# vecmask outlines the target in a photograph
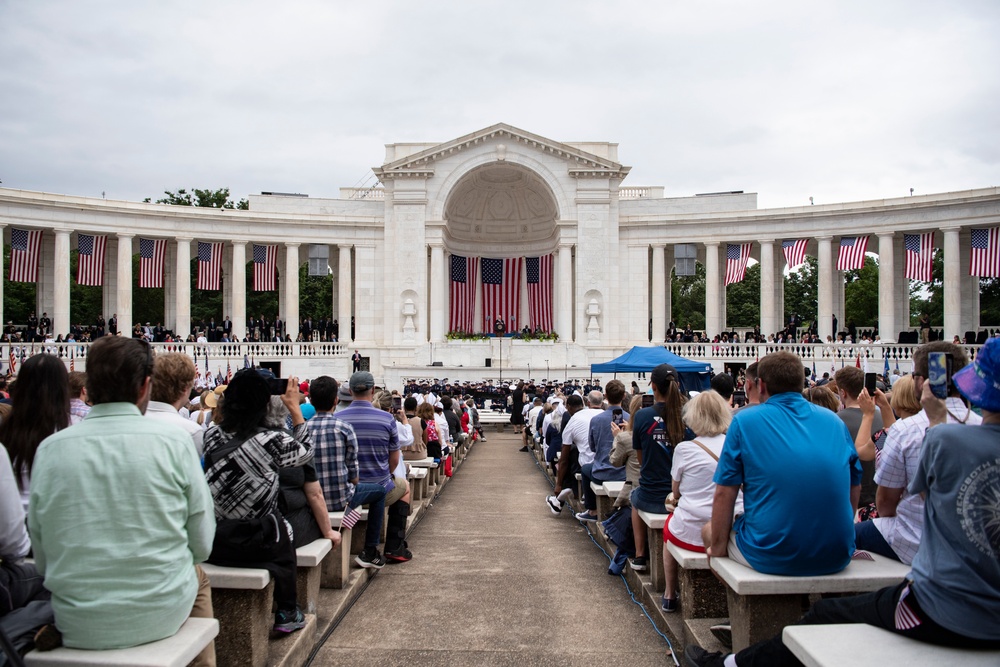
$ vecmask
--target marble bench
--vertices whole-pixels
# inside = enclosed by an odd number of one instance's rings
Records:
[[[428,468],[412,467],[411,465],[408,475],[408,480],[410,481],[411,503],[415,503],[424,499],[427,495]]]
[[[441,486],[439,465],[431,456],[423,459],[406,461],[413,468],[424,468],[428,470],[427,483],[427,492],[429,498],[433,496],[431,487],[435,487],[434,491]]]
[[[275,618],[272,612],[273,590],[274,584],[268,571],[264,569],[227,567],[204,563],[200,565],[211,582],[214,613],[219,622],[219,635],[216,642],[217,665],[264,667],[268,659],[268,637]]]
[[[965,667],[995,667],[1000,664],[1000,650],[981,650],[943,647],[916,641],[877,627],[864,624],[841,624],[837,625],[790,625],[783,629],[782,641],[806,667],[840,667],[845,664],[854,667],[882,667],[893,664],[905,665],[909,667],[927,667],[943,665],[961,665]]]
[[[344,549],[347,554],[341,553],[334,556],[334,561],[339,557],[347,560],[349,569],[350,558],[351,554],[359,554],[364,547],[364,541],[369,510],[363,507],[360,511],[361,517],[353,527],[342,531],[342,541],[338,549]],[[337,529],[341,528],[341,522],[345,514],[344,510],[337,512],[330,512],[329,517],[332,528]],[[383,520],[383,531],[385,526]]]
[[[296,549],[296,585],[297,601],[303,613],[317,614],[317,605],[322,577],[323,564],[332,550],[332,542],[328,539],[322,538]]]
[[[683,618],[718,618],[728,616],[726,587],[715,577],[709,567],[709,561],[706,554],[684,549],[668,541],[665,546],[678,565],[678,583],[680,594],[680,610]]]
[[[611,513],[611,507],[615,497],[611,496],[602,483],[594,481],[590,483],[591,491],[596,495],[596,509],[598,521],[602,521],[608,517]]]
[[[738,651],[756,642],[776,635],[786,626],[798,621],[803,613],[803,597],[812,594],[847,594],[868,592],[900,583],[909,571],[910,567],[894,560],[871,554],[870,559],[854,557],[844,570],[835,574],[819,576],[781,576],[761,573],[727,558],[711,558],[710,565],[727,586],[727,596],[734,651]]]
[[[647,558],[649,562],[649,569],[651,584],[656,592],[663,593],[665,589],[665,583],[663,565],[663,542],[662,531],[668,514],[656,514],[632,508],[636,511],[647,527]]]
[[[47,652],[31,651],[23,658],[27,667],[100,667],[104,666],[153,667],[185,667],[219,634],[220,622],[213,618],[188,618],[174,635],[161,640],[124,649],[106,650],[85,650],[62,647]]]

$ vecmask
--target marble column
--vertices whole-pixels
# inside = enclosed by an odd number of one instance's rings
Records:
[[[247,335],[246,326],[247,317],[246,308],[246,241],[232,241],[232,263],[231,278],[229,287],[231,291],[231,313],[223,313],[223,316],[229,314],[231,318],[234,337],[241,340]],[[298,329],[291,329],[292,323],[288,322],[289,329],[293,334],[293,340]],[[297,327],[297,320],[294,325]]]
[[[944,236],[944,268],[943,291],[944,326],[944,340],[951,341],[955,335],[962,336],[961,325],[961,266],[959,228],[947,228],[943,230]]]
[[[435,343],[444,341],[446,332],[445,327],[446,318],[445,305],[445,283],[442,278],[445,264],[444,259],[444,247],[439,244],[431,244],[431,278],[430,292],[431,302],[429,310],[430,321],[429,326],[430,342]]]
[[[557,309],[557,331],[560,341],[568,343],[573,341],[573,326],[572,322],[573,310],[572,305],[574,276],[572,258],[572,246],[568,244],[560,244],[558,256],[558,266],[554,276],[558,290],[556,303]]]
[[[296,328],[299,318],[300,291],[299,282],[299,243],[285,242],[286,251],[285,274],[284,278],[285,308],[282,318],[287,323],[296,323]],[[291,327],[286,325],[286,331],[291,332]]]
[[[897,333],[896,319],[895,268],[894,233],[879,234],[879,290],[878,303],[879,311],[878,322],[879,334],[882,340],[895,340]]]
[[[760,240],[760,264],[761,268],[760,283],[760,328],[762,333],[767,334],[778,330],[781,324],[776,317],[775,290],[774,240]]]
[[[660,344],[664,342],[664,336],[666,328],[666,306],[665,287],[666,283],[665,270],[665,244],[652,244],[652,282],[651,286],[652,332],[651,343]]]
[[[117,314],[119,332],[124,336],[131,336],[133,327],[132,314],[132,245],[134,234],[118,233],[117,275],[117,302],[115,310]]]
[[[53,336],[68,333],[70,323],[70,231],[56,230],[55,235],[53,276],[54,292],[54,302],[52,318],[52,330]]]
[[[351,333],[352,298],[352,282],[351,245],[339,245],[338,301],[339,342],[348,343],[352,342]],[[289,326],[294,326],[296,331],[298,327],[298,319],[293,323],[289,320]]]
[[[818,306],[817,310],[818,326],[818,333],[822,341],[826,343],[827,337],[834,334],[832,321],[833,313],[833,286],[832,237],[828,236],[817,237],[818,247],[817,255],[818,263]]]
[[[720,242],[706,242],[705,247],[706,293],[705,331],[710,338],[722,332],[723,320],[721,311],[722,303],[720,295],[722,287],[719,258]]]
[[[0,223],[0,326],[6,326],[6,319],[3,319],[4,309],[4,298],[3,285],[4,281],[1,276],[7,275],[7,270],[3,263],[4,251],[3,244],[4,240],[3,236],[6,225]]]
[[[193,239],[188,237],[181,237],[176,239],[175,266],[175,288],[174,292],[176,320],[173,329],[176,335],[183,340],[191,333],[191,317],[190,313],[191,293],[191,243]]]

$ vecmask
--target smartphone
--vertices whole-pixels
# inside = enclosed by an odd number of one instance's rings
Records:
[[[651,394],[643,394],[642,399],[642,407],[650,407],[654,405],[654,396]]]
[[[612,411],[612,415],[613,423],[620,425],[624,422],[623,415],[623,410],[620,408],[614,408]]]
[[[392,407],[394,413],[402,409],[402,398],[399,396],[392,396]]]
[[[942,399],[947,398],[951,379],[952,363],[952,358],[950,354],[942,352],[928,352],[928,374],[926,380],[930,385],[932,393],[935,397]]]
[[[286,393],[288,384],[288,378],[268,378],[267,380],[271,395],[282,395]]]
[[[877,387],[877,373],[865,373],[864,386],[870,396],[874,397],[875,392]]]

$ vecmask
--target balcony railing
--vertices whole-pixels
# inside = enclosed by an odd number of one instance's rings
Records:
[[[245,356],[248,360],[284,358],[345,358],[349,356],[347,345],[340,343],[311,342],[303,343],[294,342],[290,343],[269,342],[265,343],[203,343],[174,342],[170,343],[151,343],[155,352],[180,352],[196,358],[202,364],[207,357],[211,371],[219,370],[213,363],[228,361],[235,364],[235,370],[243,366]],[[90,343],[13,343],[0,346],[4,353],[3,361],[10,360],[11,353],[17,361],[42,352],[52,354],[68,360],[86,358]]]
[[[910,362],[914,351],[920,346],[894,343],[880,344],[850,344],[797,343],[789,344],[761,343],[743,343],[684,342],[665,344],[666,349],[680,356],[696,360],[750,363],[772,352],[788,351],[798,355],[806,364],[817,363],[817,372],[824,372],[829,369],[818,366],[821,362],[838,368],[842,365],[860,364],[864,367],[866,362],[873,373],[884,368],[884,360],[888,359],[891,367],[897,362]],[[962,345],[970,359],[974,359],[982,345]]]

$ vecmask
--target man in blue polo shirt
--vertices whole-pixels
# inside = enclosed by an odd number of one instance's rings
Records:
[[[757,371],[762,406],[736,414],[729,429],[714,479],[716,486],[711,524],[707,524],[704,535],[709,557],[729,557],[756,570],[767,574],[810,576],[833,574],[846,568],[854,551],[853,511],[860,493],[861,466],[847,428],[835,413],[807,402],[802,396],[803,382],[802,361],[790,352],[776,352],[761,359]],[[733,521],[734,503],[742,485],[745,511]]]

